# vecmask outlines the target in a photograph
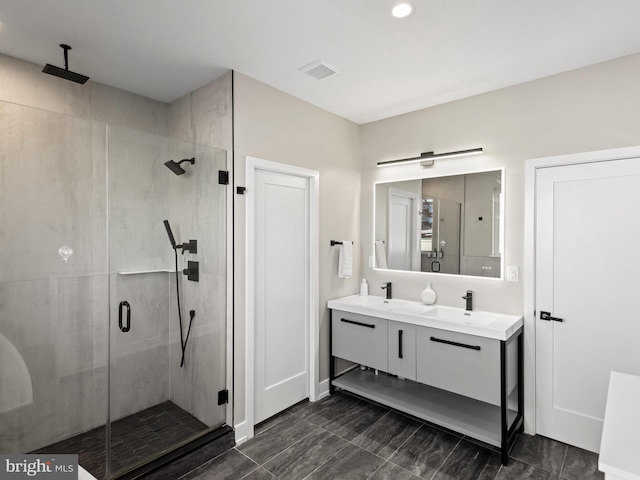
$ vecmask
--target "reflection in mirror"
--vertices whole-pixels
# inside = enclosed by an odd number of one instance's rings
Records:
[[[375,184],[375,217],[374,221],[375,239],[375,264],[377,269],[386,269],[467,275],[500,278],[502,269],[501,261],[502,231],[501,211],[502,201],[502,170]]]

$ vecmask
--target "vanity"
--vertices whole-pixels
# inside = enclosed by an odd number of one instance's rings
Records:
[[[330,394],[339,389],[344,390],[500,448],[503,464],[507,462],[509,449],[523,426],[523,316],[474,311],[397,299],[388,300],[382,297],[353,295],[328,301],[331,312],[330,333]],[[336,372],[338,364],[347,366]]]

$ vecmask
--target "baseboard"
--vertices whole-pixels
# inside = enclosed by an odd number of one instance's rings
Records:
[[[250,425],[245,421],[244,421],[234,426],[234,430],[236,446],[238,446],[244,443],[253,437],[253,428],[250,428]]]
[[[317,400],[320,400],[330,395],[329,388],[329,379],[325,379],[327,380],[320,381],[318,385],[318,391]]]

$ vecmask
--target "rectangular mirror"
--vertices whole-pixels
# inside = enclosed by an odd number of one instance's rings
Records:
[[[380,269],[463,275],[496,278],[502,278],[503,214],[502,186],[503,182],[503,169],[446,176],[422,178],[375,184],[374,246],[375,268]]]

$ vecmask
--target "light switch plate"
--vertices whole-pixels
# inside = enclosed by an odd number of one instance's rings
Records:
[[[372,268],[374,267],[374,258],[373,256],[369,256],[369,267]]]
[[[507,281],[512,282],[519,282],[519,267],[517,266],[507,266]]]

